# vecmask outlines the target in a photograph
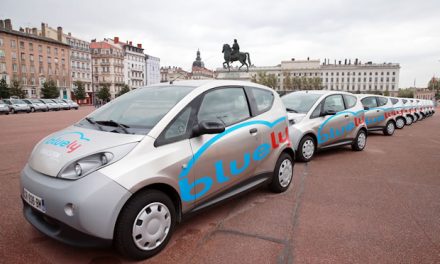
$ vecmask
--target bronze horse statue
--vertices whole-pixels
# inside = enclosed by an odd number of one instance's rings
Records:
[[[223,47],[222,53],[224,53],[224,57],[225,63],[224,61],[223,66],[226,70],[226,67],[230,72],[230,67],[229,63],[231,63],[235,61],[239,61],[242,65],[239,67],[239,71],[245,64],[247,68],[246,72],[247,71],[248,71],[250,64],[251,66],[250,56],[248,52],[239,52],[236,57],[233,57],[231,56],[232,50],[229,44],[224,44]],[[246,63],[246,58],[248,61],[248,63]]]

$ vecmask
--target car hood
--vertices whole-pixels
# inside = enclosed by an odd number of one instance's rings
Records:
[[[29,159],[28,163],[31,168],[43,174],[55,177],[63,167],[80,158],[114,147],[140,141],[146,136],[142,135],[133,135],[114,133],[88,129],[75,126],[70,127],[54,133],[41,140],[34,148]]]

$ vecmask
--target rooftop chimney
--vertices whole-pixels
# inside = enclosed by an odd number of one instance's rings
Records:
[[[355,65],[359,64],[358,63],[358,58],[356,58],[355,61]]]
[[[26,27],[25,30],[26,34],[30,34],[30,28]]]
[[[292,58],[291,61],[295,61],[295,58]]]
[[[41,23],[41,35],[42,37],[46,37],[46,27],[45,23]]]
[[[57,37],[58,41],[62,42],[62,36],[63,34],[62,27],[58,27],[57,30]]]
[[[307,57],[307,61],[309,61],[309,57]]]
[[[12,24],[11,19],[6,19],[4,20],[5,28],[5,29],[10,30],[12,30]]]
[[[19,31],[24,33],[26,31],[21,27],[20,26]]]
[[[0,28],[4,28],[4,21],[2,20],[0,20]]]
[[[137,47],[141,49],[142,49],[142,44],[137,44]]]
[[[129,45],[132,46],[132,41],[129,41]]]
[[[119,43],[119,37],[114,37],[114,43],[117,44]]]
[[[32,28],[32,34],[37,36],[38,35],[38,31],[37,28],[33,27],[35,28]]]
[[[68,32],[68,36],[70,37],[71,36],[71,32]]]

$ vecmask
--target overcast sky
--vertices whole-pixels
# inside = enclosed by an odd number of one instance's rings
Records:
[[[189,71],[199,48],[206,67],[213,69],[221,67],[223,60],[222,47],[223,43],[232,44],[233,39],[237,38],[242,51],[250,52],[252,63],[257,66],[273,66],[279,64],[282,60],[311,58],[324,60],[326,58],[341,60],[345,58],[359,58],[362,62],[372,61],[377,63],[390,62],[401,64],[399,87],[412,86],[415,79],[417,87],[424,87],[433,75],[440,76],[440,0],[409,1],[405,0],[371,0],[367,1],[341,0],[314,0],[268,1],[252,0],[247,1],[227,0],[209,1],[187,0],[183,1],[111,0],[104,1],[18,0],[1,0],[0,19],[11,18],[14,28],[25,27],[40,27],[42,22],[46,22],[52,27],[62,26],[64,31],[86,40],[118,37],[123,41],[130,40],[134,43],[142,43],[146,53],[161,58],[161,66],[179,66]]]

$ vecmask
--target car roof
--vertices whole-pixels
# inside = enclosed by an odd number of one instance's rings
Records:
[[[190,86],[197,88],[206,89],[206,90],[214,87],[229,86],[249,86],[256,87],[273,91],[275,92],[275,90],[266,86],[265,86],[255,83],[247,81],[231,80],[217,80],[209,79],[207,80],[193,80],[175,81],[171,84],[168,82],[143,87],[141,88],[156,87],[166,86],[169,87],[170,85],[181,86]]]

